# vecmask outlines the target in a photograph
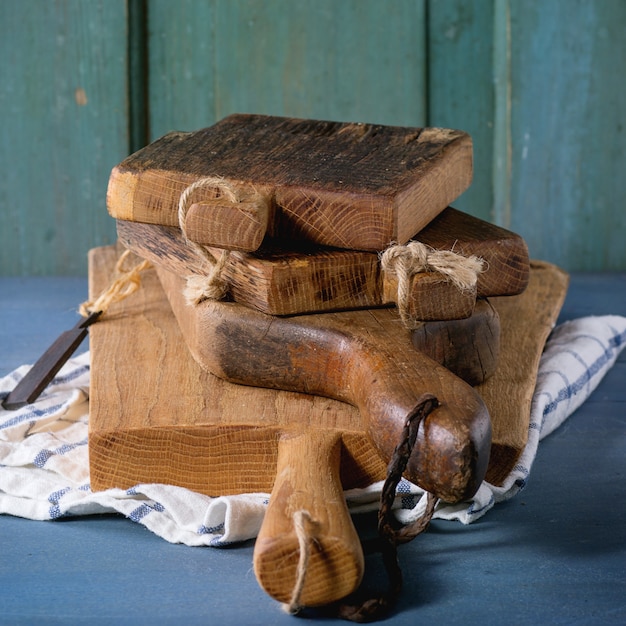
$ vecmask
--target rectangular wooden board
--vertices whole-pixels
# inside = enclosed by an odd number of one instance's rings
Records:
[[[112,170],[106,201],[110,214],[117,219],[173,226],[178,225],[177,209],[180,196],[186,187],[204,177],[217,176],[234,185],[252,185],[270,197],[273,209],[268,230],[271,235],[343,248],[380,251],[392,242],[404,243],[425,226],[469,186],[472,178],[472,145],[470,136],[461,131],[436,128],[411,128],[366,124],[294,119],[260,115],[236,114],[225,118],[212,127],[188,133],[176,132],[170,133],[130,156]],[[215,194],[207,191],[206,200],[214,199]]]
[[[89,442],[91,483],[93,491],[113,486],[127,488],[139,482],[175,484],[213,496],[249,492],[270,492],[274,481],[279,436],[294,426],[341,432],[343,444],[341,475],[344,486],[360,486],[384,478],[386,467],[370,443],[357,410],[348,404],[308,395],[249,387],[227,383],[202,370],[191,357],[154,271],[150,270],[142,274],[142,289],[117,305],[90,332],[91,360],[90,423]],[[90,294],[97,294],[109,284],[118,253],[115,247],[94,249],[90,254]]]
[[[381,270],[378,254],[370,252],[325,248],[312,246],[286,249],[267,243],[255,252],[230,251],[222,275],[227,284],[229,297],[242,304],[272,315],[286,315],[347,309],[369,308],[398,302],[398,282],[395,274]],[[437,250],[452,250],[463,256],[478,256],[484,261],[484,271],[479,273],[475,293],[463,292],[434,272],[420,272],[411,277],[411,291],[407,304],[407,316],[414,320],[443,320],[467,318],[472,313],[476,297],[519,294],[527,287],[529,273],[528,250],[522,236],[449,207],[414,238]],[[178,228],[117,220],[119,241],[135,253],[182,276],[206,274],[210,269],[203,257],[185,241]],[[220,258],[224,250],[209,248],[215,258]]]

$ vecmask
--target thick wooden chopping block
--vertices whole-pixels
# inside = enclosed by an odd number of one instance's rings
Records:
[[[110,214],[117,219],[178,227],[178,202],[187,186],[205,177],[219,177],[242,194],[238,201],[227,201],[215,186],[198,190],[194,194],[187,218],[187,232],[193,241],[226,249],[257,250],[266,232],[275,237],[349,249],[379,251],[393,242],[405,243],[468,188],[472,177],[472,141],[465,132],[436,128],[409,128],[237,114],[227,117],[211,127],[190,133],[172,132],[130,156],[112,170],[106,200]],[[257,206],[248,202],[249,195],[260,194],[268,201]]]

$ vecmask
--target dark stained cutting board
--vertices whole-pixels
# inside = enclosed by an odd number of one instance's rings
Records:
[[[196,305],[189,305],[181,292],[185,282],[178,276],[157,266],[156,271],[192,355],[204,369],[232,383],[307,393],[347,402],[357,407],[365,420],[365,428],[383,459],[390,462],[408,416],[424,394],[433,394],[440,404],[430,415],[404,473],[405,477],[448,502],[458,502],[470,497],[479,486],[487,466],[490,441],[489,415],[478,395],[470,385],[415,347],[411,332],[403,328],[396,312],[387,308],[281,317],[267,315],[237,304],[208,300]],[[474,358],[474,345],[462,345],[443,352],[457,354],[459,361]],[[495,351],[499,339],[496,335],[492,344]],[[445,327],[438,327],[436,333],[445,334]]]
[[[285,315],[346,309],[369,308],[397,302],[397,278],[381,270],[378,255],[368,252],[311,247],[301,250],[265,247],[253,253],[232,251],[224,269],[224,278],[228,284],[229,294],[235,301],[268,314]],[[413,320],[449,320],[469,317],[473,311],[476,296],[513,295],[521,293],[528,283],[529,269],[528,249],[522,236],[449,207],[414,238],[438,250],[453,250],[464,256],[477,256],[484,260],[484,271],[479,274],[475,293],[463,293],[436,273],[422,272],[413,276],[409,312]],[[117,225],[119,240],[129,249],[140,256],[183,276],[206,273],[208,268],[192,247],[186,244],[179,230],[173,227],[144,224],[118,220]],[[224,251],[211,247],[212,252],[217,259]]]
[[[188,133],[172,132],[130,156],[112,170],[106,202],[110,214],[118,219],[170,226],[178,226],[178,203],[183,190],[192,183],[207,176],[218,176],[236,187],[260,192],[269,199],[269,210],[258,215],[246,205],[241,211],[228,212],[227,207],[215,205],[217,192],[213,189],[197,190],[189,211],[187,226],[190,238],[200,243],[226,248],[255,250],[266,231],[272,236],[349,249],[379,251],[393,242],[404,243],[423,228],[470,185],[472,174],[472,141],[463,131],[435,128],[410,128],[365,124],[306,120],[259,115],[237,114],[225,118],[212,127]]]

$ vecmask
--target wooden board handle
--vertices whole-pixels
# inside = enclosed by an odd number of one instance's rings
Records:
[[[316,606],[331,603],[352,593],[359,585],[363,574],[364,558],[360,542],[348,511],[339,477],[341,446],[340,435],[333,431],[307,430],[296,434],[286,434],[279,440],[277,475],[266,514],[255,545],[254,554],[254,568],[257,579],[265,591],[276,600],[294,606]],[[299,515],[302,523],[296,527]]]
[[[255,251],[260,247],[267,231],[270,212],[270,199],[262,197],[251,202],[228,203],[221,197],[192,204],[187,212],[186,221],[186,233],[190,240],[197,243],[224,249],[246,251],[250,252]]]
[[[356,406],[364,419],[369,436],[385,463],[390,460],[407,417],[423,393],[432,393],[441,404],[425,421],[405,473],[406,477],[447,502],[460,502],[472,496],[484,478],[490,453],[491,425],[487,408],[475,390],[448,370],[414,348],[409,332],[391,332],[377,321],[375,311],[350,312],[280,318],[263,314],[233,303],[206,301],[194,307],[187,305],[181,295],[181,278],[157,267],[157,272],[191,352],[200,365],[218,377],[240,384],[302,392],[338,399]]]

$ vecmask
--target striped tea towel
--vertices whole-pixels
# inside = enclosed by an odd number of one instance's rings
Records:
[[[89,354],[85,353],[67,363],[38,401],[17,411],[0,410],[0,513],[40,520],[51,520],[59,517],[118,512],[172,543],[219,546],[256,537],[260,528],[269,494],[252,494],[211,498],[182,488],[157,484],[140,484],[128,490],[114,489],[93,493],[89,483],[88,450]],[[558,427],[591,393],[617,358],[626,342],[626,318],[617,316],[581,318],[558,326],[548,340],[540,365],[531,411],[528,440],[517,464],[500,487],[484,482],[471,502],[455,505],[439,505],[434,517],[470,523],[483,515],[496,503],[513,497],[527,482],[540,440]],[[398,486],[397,515],[404,523],[422,514],[423,499],[419,488],[403,480]],[[376,483],[367,488],[347,491],[346,497],[352,513],[376,509],[383,483]],[[24,366],[0,380],[0,398],[4,398],[29,368]]]

